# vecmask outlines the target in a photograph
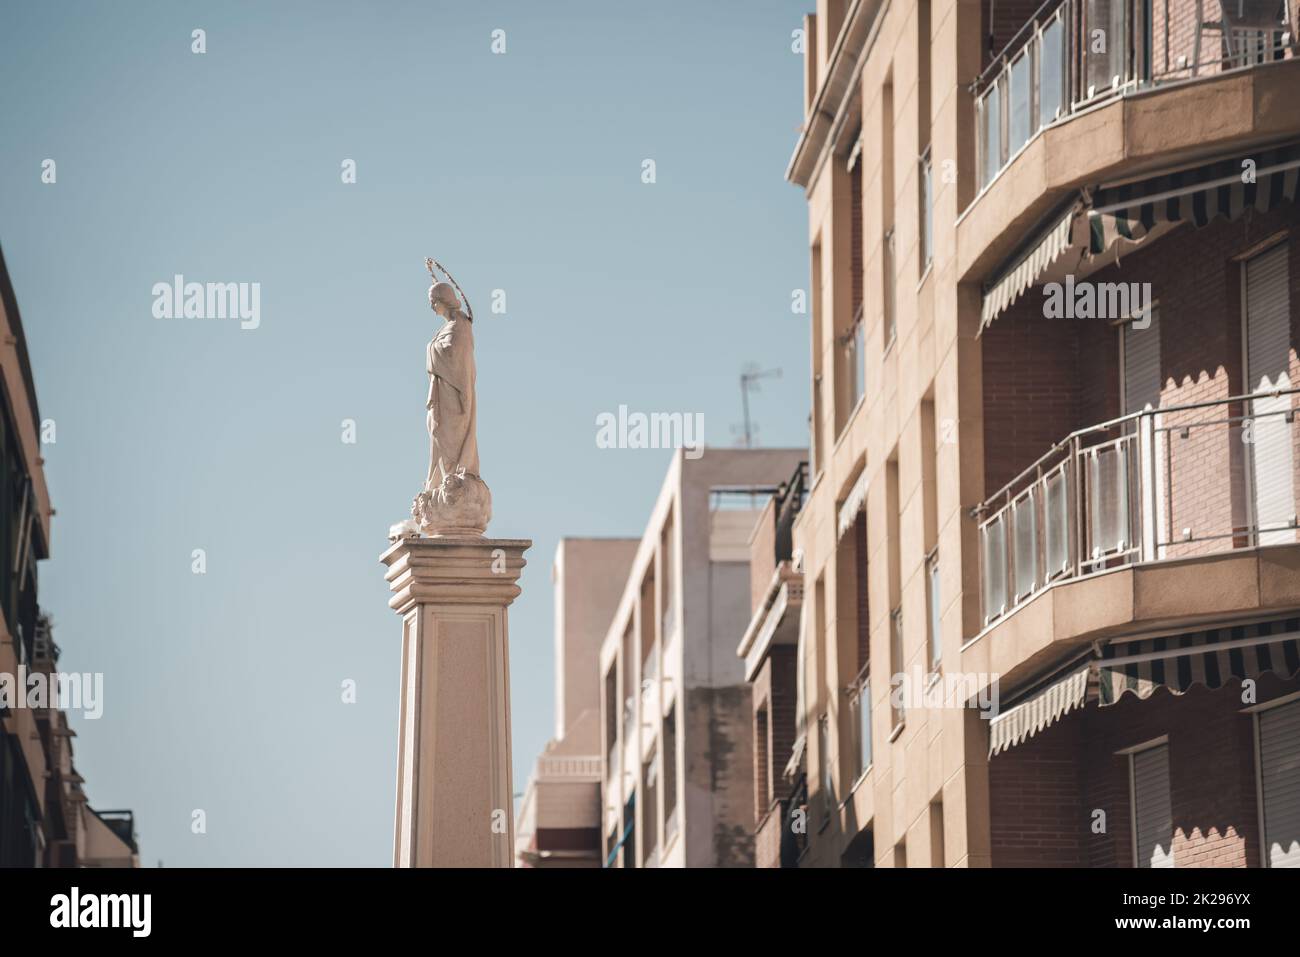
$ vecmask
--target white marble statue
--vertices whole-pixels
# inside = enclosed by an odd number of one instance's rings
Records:
[[[430,377],[426,406],[430,446],[430,461],[425,486],[413,503],[412,516],[420,531],[428,535],[454,536],[459,535],[482,536],[492,513],[490,491],[479,475],[479,459],[476,430],[475,366],[472,310],[452,278],[434,259],[425,262],[435,280],[427,295],[433,311],[444,320],[426,349],[426,370]],[[448,281],[438,281],[435,266],[445,274]]]

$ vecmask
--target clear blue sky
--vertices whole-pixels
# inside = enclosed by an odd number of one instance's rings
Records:
[[[706,441],[729,446],[741,414],[737,372],[746,361],[785,370],[752,403],[762,445],[804,445],[809,391],[807,318],[790,314],[791,289],[807,286],[806,217],[801,192],[782,180],[801,116],[802,60],[790,47],[808,2],[185,3],[6,3],[0,22],[0,234],[28,337],[42,415],[57,422],[57,443],[43,450],[54,506],[53,558],[41,566],[41,603],[54,617],[65,670],[105,672],[105,715],[95,722],[74,715],[76,758],[94,807],[135,809],[146,865],[389,865],[394,795],[399,637],[379,562],[389,524],[405,517],[427,469],[424,347],[436,323],[425,302],[425,255],[449,265],[476,307],[480,450],[496,513],[488,534],[535,540],[510,621],[515,789],[553,729],[551,556],[561,535],[640,535],[664,473],[668,452],[597,449],[595,416],[613,410],[704,412]],[[261,283],[261,324],[153,318],[151,287],[179,273],[193,280]],[[507,315],[489,314],[494,288],[507,291]],[[207,30],[207,54],[190,53],[193,29]],[[207,575],[191,573],[193,549],[206,549]],[[343,185],[339,164],[356,160],[358,183]],[[207,812],[207,834],[191,834],[192,810]],[[491,53],[491,31],[506,30],[507,54]],[[341,703],[341,682],[356,680],[358,703]],[[357,444],[342,443],[342,419],[357,421]],[[57,161],[57,184],[41,183],[41,162]],[[657,162],[657,183],[640,182],[645,158]]]

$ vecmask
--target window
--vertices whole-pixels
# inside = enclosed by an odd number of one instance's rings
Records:
[[[1174,868],[1173,839],[1173,824],[1170,793],[1169,758],[1167,741],[1162,740],[1129,752],[1131,802],[1133,821],[1132,834],[1135,868]]]
[[[824,816],[828,820],[836,803],[833,776],[833,764],[831,759],[830,744],[829,718],[827,714],[822,714],[818,720],[818,761],[820,765],[820,776]]]
[[[1271,703],[1255,713],[1256,723],[1261,826],[1265,866],[1276,868],[1300,868],[1300,776],[1296,773],[1297,757],[1300,753],[1300,700],[1291,699],[1288,704]]]
[[[664,830],[665,842],[670,841],[677,831],[677,752],[675,718],[675,704],[664,719],[663,730],[663,792]]]
[[[926,573],[928,616],[927,631],[929,654],[929,665],[932,672],[940,671],[942,657],[941,598],[938,554],[937,550],[930,554],[926,563]]]
[[[859,311],[853,325],[840,342],[841,352],[840,374],[843,394],[837,432],[847,426],[849,416],[863,396],[865,388],[864,319]]]
[[[637,861],[636,845],[637,839],[635,822],[636,806],[635,793],[624,805],[624,831],[621,843],[623,868],[637,868]]]
[[[658,766],[654,750],[642,765],[641,773],[642,811],[644,818],[643,824],[644,836],[643,842],[646,861],[650,862],[657,848],[658,816],[659,810],[658,793]]]
[[[767,812],[771,804],[772,796],[772,773],[769,740],[768,712],[766,704],[755,712],[754,723],[755,813],[756,821],[762,818]]]
[[[1124,0],[1083,0],[1083,30],[1081,36],[1090,40],[1080,45],[1080,54],[1083,59],[1083,99],[1090,99],[1125,83],[1125,67],[1128,43],[1126,14],[1128,5]]]
[[[884,347],[887,351],[895,341],[897,332],[896,321],[895,275],[894,258],[894,232],[892,228],[885,233],[882,247],[884,295],[883,303],[884,309],[884,322],[885,338]]]
[[[892,74],[882,87],[880,140],[882,153],[881,182],[881,220],[883,228],[882,245],[882,274],[884,349],[888,349],[896,337],[894,289],[895,282],[893,241],[895,196],[894,181],[895,152],[894,145],[894,112]]]
[[[902,674],[905,666],[903,655],[903,618],[901,605],[890,614],[890,642],[891,674],[896,677]],[[903,703],[895,695],[891,697],[892,706],[893,726],[895,730],[903,725],[905,718],[905,711]]]
[[[857,750],[855,779],[865,773],[872,766],[872,731],[869,668],[865,668],[856,680],[850,702],[850,710],[854,719]]]
[[[920,245],[920,274],[924,275],[932,259],[933,233],[933,185],[931,175],[931,104],[930,97],[931,75],[931,31],[930,0],[918,0],[917,7],[918,26],[917,35],[918,44],[917,55],[918,77],[916,94],[918,139],[917,148],[920,159],[919,181],[920,191],[920,217],[918,226]]]
[[[923,399],[920,411],[921,446],[920,450],[923,516],[923,542],[926,552],[924,565],[927,602],[927,661],[930,670],[938,672],[942,655],[941,638],[942,632],[940,619],[942,610],[938,558],[938,506],[937,475],[940,449],[937,440],[935,404],[932,393]]]
[[[931,867],[941,868],[945,866],[944,827],[943,820],[943,808],[941,802],[937,801],[930,804],[929,810]]]
[[[606,776],[608,777],[614,772],[618,757],[618,727],[620,708],[617,686],[617,671],[616,664],[612,664],[605,678],[605,694],[604,706],[605,714]]]
[[[810,306],[812,314],[811,344],[812,362],[812,395],[809,442],[811,466],[814,477],[820,473],[823,463],[820,449],[824,414],[822,391],[823,382],[822,351],[822,263],[821,246],[819,242],[813,245],[811,253],[811,287]]]
[[[920,226],[921,272],[924,273],[933,260],[933,190],[931,158],[929,149],[920,157]]]
[[[661,639],[665,644],[674,634],[676,622],[675,603],[674,599],[677,579],[676,566],[674,512],[670,510],[661,538],[661,570],[660,583],[661,617],[660,627]]]
[[[891,610],[889,621],[890,632],[889,683],[891,690],[892,727],[891,734],[902,725],[904,716],[903,708],[895,689],[895,681],[905,668],[903,653],[902,632],[901,564],[899,474],[898,452],[896,448],[886,463],[886,504],[888,569],[888,593]]]

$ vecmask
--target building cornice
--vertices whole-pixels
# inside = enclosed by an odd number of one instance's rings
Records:
[[[878,27],[888,7],[888,0],[853,0],[829,58],[825,76],[819,88],[786,172],[787,180],[806,189],[811,188],[834,147],[836,138],[852,99],[855,83],[878,32]]]

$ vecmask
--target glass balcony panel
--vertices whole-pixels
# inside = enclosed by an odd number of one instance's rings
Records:
[[[1123,446],[1111,446],[1090,455],[1090,532],[1093,558],[1124,550],[1128,544],[1128,478]]]
[[[1067,112],[1067,105],[1065,97],[1064,68],[1066,61],[1066,32],[1063,19],[1059,14],[1043,27],[1038,54],[1038,87],[1039,93],[1038,116],[1039,126],[1046,126]]]
[[[1018,600],[1034,591],[1037,585],[1037,495],[1035,489],[1015,503],[1012,508],[1012,518],[1014,529],[1014,552],[1015,596]]]
[[[986,622],[1000,615],[1006,608],[1006,570],[1005,513],[986,524],[981,531],[984,579],[984,615]]]
[[[1033,109],[1033,58],[1031,45],[1012,63],[1009,71],[1008,150],[1009,155],[1015,155],[1029,140],[1036,128],[1036,119]]]
[[[981,120],[982,166],[983,174],[981,186],[987,186],[1002,168],[1001,133],[1001,86],[995,83],[984,95],[981,101]]]
[[[1047,478],[1045,485],[1045,579],[1049,579],[1067,569],[1069,563],[1068,538],[1068,521],[1069,517],[1066,480],[1064,471],[1058,471]]]

